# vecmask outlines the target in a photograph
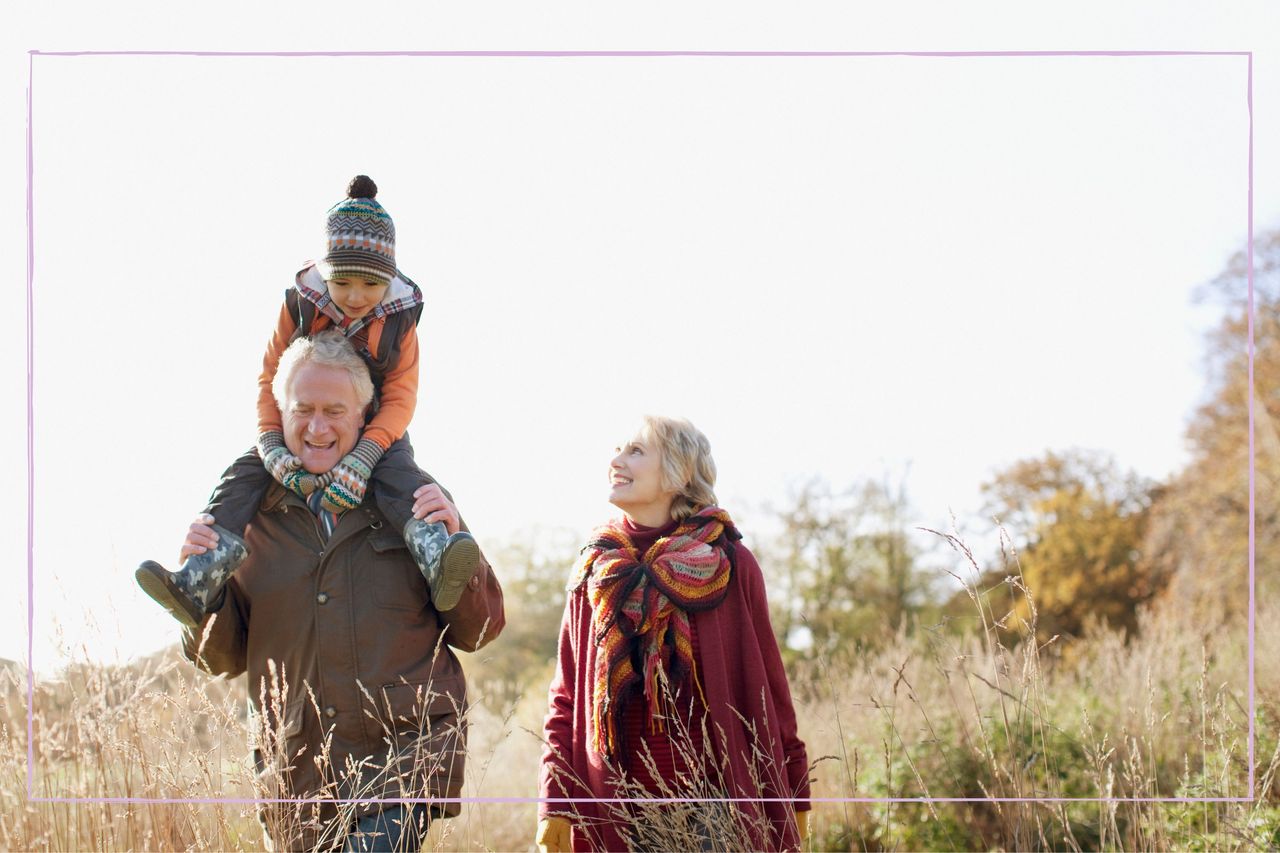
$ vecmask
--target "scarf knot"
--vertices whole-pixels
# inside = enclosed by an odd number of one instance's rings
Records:
[[[598,646],[592,700],[594,746],[599,753],[614,758],[618,757],[623,706],[636,697],[645,699],[651,724],[659,719],[664,683],[674,685],[695,674],[689,613],[713,609],[724,600],[733,569],[733,543],[742,538],[726,511],[713,505],[683,520],[670,534],[657,540],[644,554],[640,554],[620,521],[614,521],[596,530],[584,549],[569,586],[573,591],[584,587],[592,612],[592,637]]]

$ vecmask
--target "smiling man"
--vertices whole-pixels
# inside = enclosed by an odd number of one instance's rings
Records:
[[[341,460],[344,448],[354,447],[363,420],[362,413],[367,403],[362,400],[372,395],[371,382],[367,389],[360,386],[367,382],[367,376],[313,361],[295,369],[291,378],[282,384],[287,394],[285,408],[282,413],[286,446],[299,457],[305,469],[314,474],[324,474]]]
[[[196,628],[184,630],[183,652],[202,669],[231,677],[247,671],[256,728],[254,755],[265,803],[258,812],[275,849],[416,850],[431,819],[456,815],[460,805],[439,800],[460,797],[465,753],[465,677],[453,650],[475,651],[496,637],[505,623],[501,588],[484,556],[456,606],[443,613],[433,608],[428,586],[403,542],[370,497],[355,509],[336,514],[322,508],[315,491],[307,499],[275,484],[245,534],[249,554],[220,588],[208,590],[207,614]],[[328,473],[357,443],[374,392],[365,364],[340,332],[324,332],[294,342],[284,354],[275,382],[282,409],[285,443],[310,474]],[[448,494],[433,483],[420,492],[416,506],[453,533],[465,528]],[[190,527],[181,557],[217,551],[220,539],[204,516]]]

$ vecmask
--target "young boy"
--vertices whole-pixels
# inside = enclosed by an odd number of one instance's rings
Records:
[[[414,490],[431,481],[415,464],[405,431],[416,407],[419,356],[416,327],[422,312],[422,291],[395,266],[395,231],[393,221],[376,199],[377,187],[371,179],[360,174],[349,183],[347,197],[327,211],[328,250],[322,261],[303,267],[287,297],[263,360],[258,403],[259,434],[256,446],[228,468],[204,512],[213,516],[219,538],[216,548],[187,558],[179,572],[171,573],[153,561],[144,561],[134,574],[143,590],[188,627],[196,628],[226,581],[248,554],[243,538],[246,526],[257,511],[272,478],[304,498],[317,514],[343,512],[359,505],[371,483],[379,510],[402,534],[427,582],[436,611],[452,610],[478,565],[479,549],[468,532],[449,535],[443,524],[413,518]],[[285,446],[281,415],[271,387],[282,353],[295,338],[313,334],[331,326],[347,335],[367,364],[376,390],[371,417],[354,449],[329,472],[312,475]]]

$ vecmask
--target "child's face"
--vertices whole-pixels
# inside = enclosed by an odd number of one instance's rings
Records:
[[[352,276],[345,276],[326,281],[328,293],[333,301],[346,316],[355,319],[361,318],[370,312],[376,305],[380,303],[386,294],[389,284],[368,279]]]

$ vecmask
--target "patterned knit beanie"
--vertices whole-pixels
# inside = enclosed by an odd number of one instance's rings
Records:
[[[397,275],[395,259],[395,230],[393,221],[384,208],[375,200],[377,186],[368,176],[358,175],[350,181],[347,190],[347,198],[336,204],[327,212],[326,221],[327,252],[318,267],[326,280],[348,276],[361,277],[386,283]]]

